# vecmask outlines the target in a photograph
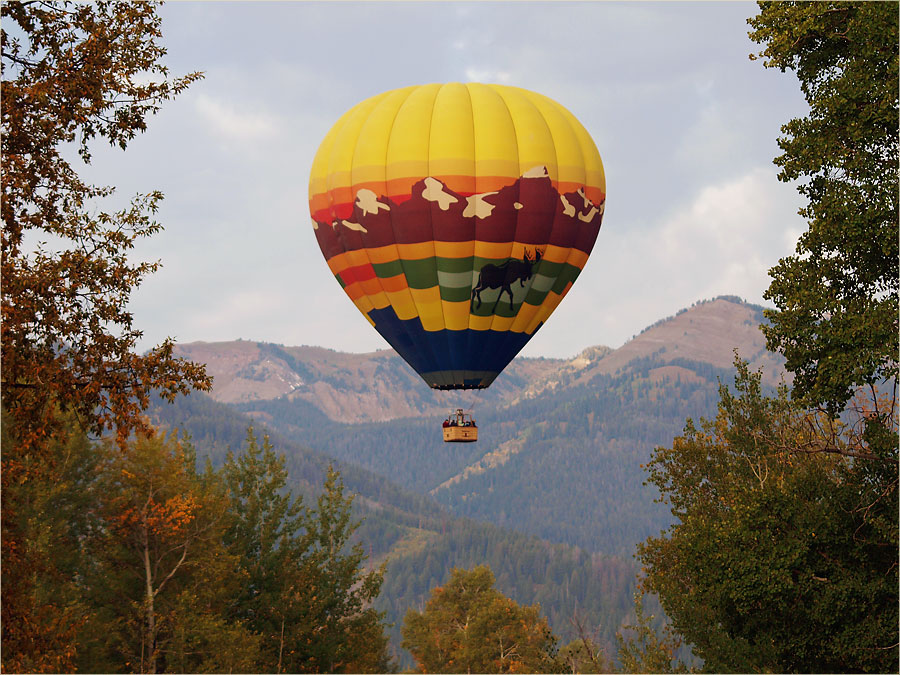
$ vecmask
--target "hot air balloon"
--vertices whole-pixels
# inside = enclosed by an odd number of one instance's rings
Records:
[[[332,273],[362,314],[429,386],[436,389],[480,389],[488,387],[549,317],[582,271],[600,229],[605,203],[605,177],[600,155],[586,130],[569,111],[548,97],[520,88],[492,84],[454,83],[404,87],[366,99],[342,115],[323,140],[311,166],[309,201],[315,236]]]

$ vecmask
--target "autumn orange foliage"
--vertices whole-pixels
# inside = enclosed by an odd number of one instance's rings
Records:
[[[209,389],[210,381],[203,367],[175,357],[171,339],[142,355],[135,352],[140,335],[127,308],[131,292],[160,262],[133,263],[127,258],[136,240],[155,234],[161,227],[152,218],[163,195],[157,192],[136,196],[127,208],[108,214],[97,207],[115,190],[86,184],[60,150],[74,142],[83,161],[90,162],[89,142],[98,137],[124,149],[129,141],[146,128],[146,117],[201,76],[197,73],[171,80],[160,61],[166,50],[159,45],[161,21],[154,3],[102,2],[92,4],[15,2],[0,4],[2,15],[2,135],[2,292],[0,307],[0,374],[5,422],[15,425],[15,442],[4,444],[2,458],[2,550],[4,570],[2,597],[3,669],[8,670],[69,670],[72,655],[65,645],[71,633],[57,618],[63,616],[33,604],[30,580],[43,569],[20,519],[22,487],[60,480],[52,443],[74,419],[96,435],[113,430],[123,450],[131,432],[151,430],[142,413],[155,389],[170,399],[194,389]]]

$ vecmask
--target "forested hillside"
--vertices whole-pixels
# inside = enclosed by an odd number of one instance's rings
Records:
[[[632,597],[637,568],[630,556],[604,555],[569,546],[554,544],[487,523],[456,517],[430,497],[397,486],[389,480],[345,461],[336,460],[291,441],[273,430],[269,439],[278,453],[285,453],[289,487],[310,505],[319,494],[330,463],[340,472],[348,492],[355,495],[354,516],[362,521],[352,541],[360,543],[369,557],[368,568],[386,564],[384,583],[374,608],[386,612],[393,656],[401,665],[411,666],[410,656],[400,648],[400,632],[407,609],[421,606],[432,588],[446,581],[452,568],[489,564],[497,578],[497,589],[523,605],[539,603],[554,632],[566,641],[573,639],[571,619],[576,614],[584,624],[596,630],[598,643],[614,654],[616,631],[633,619]],[[266,433],[266,425],[196,392],[172,405],[155,404],[150,411],[155,422],[165,428],[178,428],[189,435],[201,462],[206,458],[219,466],[229,450],[236,451],[245,443],[248,425],[257,424],[256,433]]]
[[[581,549],[551,544],[538,538],[521,536],[506,530],[465,519],[453,519],[446,522],[440,531],[411,531],[411,538],[397,545],[388,563],[382,593],[374,606],[387,610],[388,616],[399,618],[391,630],[392,641],[397,645],[403,618],[409,609],[421,609],[432,588],[444,583],[453,567],[468,569],[484,563],[491,568],[497,579],[497,588],[505,595],[524,605],[539,604],[553,631],[565,643],[577,638],[571,621],[576,617],[596,635],[597,642],[610,654],[615,654],[615,633],[634,620],[633,597],[637,569],[632,560],[614,556],[591,554]],[[401,663],[407,663],[405,654],[396,654]]]

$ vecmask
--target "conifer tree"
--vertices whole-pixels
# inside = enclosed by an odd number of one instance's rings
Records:
[[[307,514],[300,499],[294,500],[286,489],[287,475],[283,458],[276,455],[266,436],[261,447],[251,427],[248,431],[244,452],[236,456],[228,452],[222,473],[230,499],[225,543],[237,558],[246,578],[235,600],[235,616],[245,620],[261,638],[263,646],[259,667],[266,672],[283,672],[284,658],[292,649],[285,650],[285,625],[290,635],[291,627],[301,619],[302,609],[295,601],[296,596],[289,591],[306,585],[303,562],[312,542],[305,530]]]
[[[227,547],[235,555],[248,582],[235,601],[235,617],[245,621],[262,639],[260,668],[267,672],[386,672],[390,667],[381,615],[370,606],[382,586],[383,570],[363,571],[365,555],[360,545],[350,546],[349,541],[358,524],[352,520],[352,497],[344,497],[344,488],[338,474],[329,467],[316,508],[308,509],[288,490],[284,456],[277,456],[266,436],[261,445],[250,428],[242,455],[228,454],[223,471],[231,502],[228,516]]]

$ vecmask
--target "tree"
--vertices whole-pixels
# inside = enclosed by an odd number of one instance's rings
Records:
[[[197,471],[193,447],[173,434],[136,435],[123,451],[113,440],[91,441],[74,418],[55,434],[50,444],[61,480],[14,485],[24,535],[31,543],[28,564],[4,569],[4,576],[21,585],[16,595],[30,612],[4,635],[4,669],[16,672],[166,672],[387,672],[391,669],[381,615],[370,606],[380,589],[383,570],[364,571],[362,547],[347,542],[355,527],[338,473],[329,469],[316,510],[307,510],[286,491],[285,460],[249,432],[247,453],[229,456],[224,469]],[[16,427],[4,417],[2,443],[15,442]]]
[[[556,659],[556,641],[545,619],[541,617],[538,606],[522,607],[493,588],[494,578],[488,566],[478,566],[469,571],[453,568],[450,579],[445,586],[434,588],[423,612],[408,610],[403,627],[403,646],[412,653],[421,672],[480,672],[489,673],[556,672],[560,666]]]
[[[759,373],[750,373],[745,362],[737,362],[736,394],[721,386],[718,417],[697,427],[690,420],[670,448],[657,448],[649,465],[650,478],[670,505],[677,522],[664,534],[639,545],[639,556],[645,566],[647,590],[657,593],[676,631],[685,638],[710,671],[841,672],[853,671],[894,672],[898,669],[898,566],[896,422],[891,436],[874,436],[870,427],[812,412],[790,399],[785,386],[774,399],[762,395]]]
[[[607,661],[602,651],[593,642],[585,641],[580,638],[576,639],[560,648],[556,658],[561,671],[577,674],[611,673],[615,671],[611,663]]]
[[[793,255],[769,271],[773,279],[766,295],[779,310],[766,312],[771,323],[763,327],[770,349],[782,351],[794,376],[793,393],[783,386],[774,399],[761,394],[760,378],[739,361],[735,395],[722,386],[717,417],[696,427],[690,419],[670,448],[657,448],[649,465],[650,478],[670,505],[677,524],[638,548],[646,571],[645,588],[656,593],[675,627],[711,671],[895,672],[898,668],[898,418],[897,414],[898,288],[898,19],[896,3],[761,2],[759,15],[751,19],[751,38],[764,45],[765,66],[795,70],[810,107],[809,115],[783,125],[780,180],[801,180],[799,190],[810,200],[801,213],[810,222]]]
[[[69,672],[74,670],[79,651],[77,636],[90,613],[77,580],[84,566],[84,553],[80,543],[91,529],[90,518],[96,463],[93,445],[70,417],[51,440],[44,456],[23,456],[23,473],[33,476],[44,474],[48,456],[53,464],[52,471],[59,479],[15,482],[4,488],[4,504],[15,504],[16,521],[12,524],[5,510],[3,514],[4,536],[30,545],[5,547],[3,557],[3,670],[10,672]],[[19,443],[19,428],[4,409],[0,426],[0,444],[5,452]]]
[[[131,293],[160,263],[130,263],[127,256],[137,239],[154,234],[162,227],[151,218],[163,196],[158,192],[136,196],[129,207],[113,213],[97,210],[103,199],[113,194],[114,188],[85,185],[62,152],[64,145],[75,143],[83,161],[90,162],[89,141],[98,136],[124,149],[135,136],[146,129],[146,118],[200,77],[199,72],[171,80],[160,60],[167,51],[159,45],[161,20],[153,3],[103,2],[97,4],[33,2],[3,3],[2,18],[16,27],[15,33],[2,29],[2,147],[4,162],[2,185],[2,374],[5,407],[18,419],[29,419],[34,441],[46,435],[51,403],[81,413],[95,431],[116,428],[121,441],[134,428],[147,429],[140,415],[152,390],[159,388],[167,397],[210,385],[202,367],[174,357],[171,339],[142,356],[133,351],[140,335],[126,306]]]
[[[557,663],[565,666],[565,670],[574,673],[610,673],[615,672],[612,663],[607,657],[604,650],[598,643],[599,627],[592,631],[588,631],[582,618],[576,610],[570,618],[570,622],[575,632],[576,638],[561,648],[557,656]]]
[[[265,436],[261,446],[251,428],[242,455],[228,454],[222,473],[230,496],[229,525],[225,538],[228,549],[237,557],[246,582],[234,601],[234,614],[259,634],[262,644],[259,667],[266,672],[386,672],[390,667],[381,615],[369,606],[381,589],[383,570],[364,572],[361,567],[365,557],[361,547],[347,544],[357,524],[352,522],[352,498],[345,498],[339,475],[329,467],[316,509],[309,510],[288,491],[284,456],[278,456]]]
[[[664,625],[662,637],[651,625],[654,615],[645,616],[643,606],[643,595],[637,591],[634,597],[635,611],[637,624],[625,626],[626,632],[617,633],[617,640],[619,644],[619,659],[624,673],[680,673],[693,672],[676,656],[682,645],[682,639],[674,632],[669,624]]]
[[[245,448],[240,455],[227,454],[223,470],[223,478],[228,490],[230,502],[225,543],[237,557],[246,579],[235,601],[235,616],[249,622],[255,632],[261,636],[262,646],[260,668],[267,672],[282,672],[285,649],[284,625],[289,629],[297,620],[298,608],[291,601],[288,590],[306,584],[301,578],[303,558],[311,544],[304,531],[306,513],[300,500],[293,501],[289,491],[285,492],[287,473],[284,467],[284,458],[276,456],[266,437],[261,448],[253,431],[249,428]]]
[[[313,561],[319,571],[319,583],[314,587],[316,594],[312,607],[310,630],[319,636],[308,649],[309,666],[315,671],[342,672],[384,672],[390,667],[387,654],[388,639],[382,628],[383,613],[378,612],[370,605],[380,592],[384,576],[384,567],[364,572],[362,565],[367,557],[361,544],[350,544],[351,537],[360,524],[352,519],[353,495],[344,497],[344,485],[339,473],[329,465],[322,490],[317,500],[317,507],[307,527],[314,541]]]
[[[154,388],[171,398],[192,388],[208,389],[210,381],[202,367],[174,357],[171,340],[140,356],[133,352],[139,333],[126,306],[131,292],[159,263],[130,263],[127,256],[137,239],[152,235],[161,227],[151,219],[163,195],[157,192],[136,196],[128,207],[112,213],[100,209],[114,189],[84,184],[62,150],[74,143],[85,163],[90,160],[89,142],[98,137],[122,148],[146,127],[146,117],[201,76],[197,72],[172,80],[161,63],[160,20],[152,3],[2,2],[0,36],[2,83],[0,106],[3,170],[0,176],[2,229],[0,323],[0,377],[5,421],[15,426],[14,442],[4,443],[2,458],[2,553],[6,569],[2,585],[2,628],[4,645],[20,644],[25,652],[3,649],[4,666],[38,652],[48,634],[59,634],[60,625],[49,618],[43,623],[23,580],[33,578],[40,568],[39,543],[27,538],[34,529],[25,521],[28,504],[19,500],[34,494],[39,483],[49,490],[67,480],[58,471],[66,464],[54,435],[68,436],[67,425],[78,424],[97,433],[115,428],[123,448],[131,431],[149,429],[141,414]]]
[[[151,673],[172,670],[181,672],[255,670],[258,639],[243,622],[228,615],[240,587],[246,582],[236,556],[229,554],[223,542],[228,497],[216,472],[196,473],[193,449],[173,435],[138,436],[124,453],[107,442],[94,489],[97,519],[92,536],[85,540],[93,562],[84,573],[86,594],[91,600],[95,618],[81,638],[86,645],[80,667],[93,672],[109,672],[123,667]]]
[[[898,161],[898,15],[896,2],[760,2],[760,13],[749,20],[751,39],[763,45],[764,66],[795,71],[810,108],[808,116],[785,123],[779,145],[783,152],[776,160],[782,181],[800,181],[798,189],[809,201],[799,213],[809,221],[809,229],[799,238],[796,254],[782,259],[770,272],[773,280],[765,296],[779,309],[766,312],[770,324],[763,327],[770,350],[782,352],[794,377],[794,394],[811,405],[823,405],[835,415],[860,387],[898,378],[898,313]]]
[[[243,580],[234,557],[226,551],[221,540],[226,493],[214,472],[196,473],[191,448],[173,436],[138,437],[124,451],[109,441],[91,441],[72,414],[47,445],[59,479],[12,485],[21,537],[30,543],[25,554],[13,548],[14,558],[4,558],[3,582],[17,585],[13,598],[27,610],[20,621],[4,627],[3,653],[4,669],[13,672],[115,672],[125,669],[149,672],[167,669],[182,672],[254,670],[258,638],[228,614]],[[2,427],[3,447],[16,442],[16,426],[5,414]],[[30,461],[43,462],[45,457],[31,457]]]

